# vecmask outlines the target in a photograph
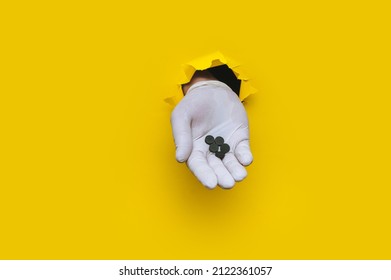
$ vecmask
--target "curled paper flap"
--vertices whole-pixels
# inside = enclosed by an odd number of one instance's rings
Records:
[[[221,52],[216,52],[195,59],[183,65],[181,74],[175,95],[171,97],[165,99],[166,102],[173,106],[179,103],[183,96],[182,85],[188,83],[191,79],[194,74],[196,70],[204,70],[215,67],[223,65],[227,65],[231,69],[235,75],[237,79],[241,81],[239,97],[242,102],[245,98],[258,91],[250,85],[249,78],[239,63],[225,56]]]

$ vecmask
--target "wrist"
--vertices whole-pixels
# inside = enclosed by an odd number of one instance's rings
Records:
[[[191,86],[196,83],[201,81],[218,80],[207,70],[202,70],[204,71],[197,70],[194,74],[191,80],[187,83],[182,85],[182,90],[185,96]]]

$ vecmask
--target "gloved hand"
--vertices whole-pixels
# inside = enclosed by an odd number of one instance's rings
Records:
[[[247,176],[247,172],[243,166],[249,165],[253,159],[249,145],[249,137],[248,120],[246,112],[241,102],[236,94],[225,84],[219,81],[213,81],[211,80],[198,82],[192,85],[185,96],[175,108],[171,116],[171,121],[174,138],[176,146],[176,157],[177,161],[182,162],[186,161],[189,168],[203,185],[211,189],[215,188],[217,184],[223,188],[232,188],[236,181],[241,181]],[[205,143],[205,138],[208,134],[215,137],[220,136],[224,138],[225,142],[229,144],[230,150],[222,160],[209,151],[209,145]]]

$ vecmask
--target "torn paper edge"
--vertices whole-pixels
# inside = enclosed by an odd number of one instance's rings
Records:
[[[217,51],[208,55],[203,56],[195,59],[182,66],[181,76],[177,85],[177,89],[175,95],[164,99],[164,101],[173,106],[179,103],[182,98],[184,97],[182,89],[182,85],[188,83],[191,79],[194,74],[196,70],[206,70],[206,69],[223,65],[227,65],[231,69],[235,75],[241,82],[239,97],[242,102],[249,96],[257,92],[257,89],[251,86],[249,79],[242,66],[238,63],[230,58],[224,56],[221,52]]]

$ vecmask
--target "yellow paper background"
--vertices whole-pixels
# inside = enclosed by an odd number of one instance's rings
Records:
[[[206,1],[131,2],[127,1],[55,1],[3,2],[0,6],[0,129],[0,259],[391,259],[391,228],[389,220],[391,212],[390,143],[390,7],[387,1],[244,1],[240,2]],[[171,107],[161,101],[177,89],[177,73],[183,63],[218,50],[245,66],[258,93],[249,97],[245,103],[249,118],[254,162],[248,169],[249,177],[230,191],[216,190],[210,191],[201,186],[184,165],[176,163],[169,119]]]

